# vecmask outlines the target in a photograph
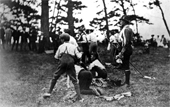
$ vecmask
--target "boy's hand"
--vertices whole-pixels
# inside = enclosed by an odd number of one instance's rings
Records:
[[[121,60],[123,58],[123,54],[120,52],[117,56],[116,54],[116,59],[120,58]]]
[[[77,47],[78,51],[81,52],[83,51],[83,48],[81,47]]]

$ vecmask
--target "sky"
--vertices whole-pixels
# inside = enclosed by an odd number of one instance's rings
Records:
[[[153,22],[153,25],[149,25],[144,23],[139,24],[139,32],[141,36],[143,36],[144,39],[149,39],[153,33],[154,34],[156,38],[157,35],[165,35],[166,38],[170,39],[169,37],[163,21],[161,13],[158,7],[153,7],[155,8],[151,10],[143,7],[142,5],[145,4],[149,0],[132,0],[133,2],[137,2],[138,4],[139,5],[135,6],[136,14],[140,16],[144,16],[144,17],[149,19],[152,24]],[[81,0],[83,4],[87,6],[87,8],[84,8],[81,12],[81,14],[76,14],[75,16],[83,19],[83,24],[85,24],[86,28],[90,28],[89,25],[89,21],[91,21],[95,16],[96,18],[96,12],[101,11],[99,10],[103,9],[103,5],[102,0],[98,0],[99,2],[97,3],[95,2],[96,0]],[[170,29],[170,17],[169,8],[170,0],[159,0],[162,2],[161,6],[165,14],[165,16],[167,23]],[[108,2],[111,0],[105,0],[108,11],[113,9],[112,8],[116,5],[115,4]],[[38,13],[41,14],[41,9],[40,7],[36,9],[40,12]],[[53,12],[52,10],[50,13],[50,16],[52,16]],[[58,0],[51,0],[54,1],[60,1]],[[133,13],[129,13],[127,14],[131,14]],[[97,6],[100,5],[99,7]],[[53,5],[52,8],[54,7]]]
[[[143,16],[149,19],[152,24],[153,22],[153,25],[149,25],[144,23],[140,24],[139,25],[139,32],[141,36],[143,36],[144,39],[149,39],[151,36],[151,34],[154,34],[156,38],[158,34],[159,35],[165,35],[169,40],[169,37],[163,21],[161,13],[158,7],[153,7],[155,8],[150,10],[148,9],[143,7],[142,5],[146,3],[149,0],[133,0],[133,2],[137,2],[138,4],[139,5],[135,6],[137,16],[138,15]],[[85,4],[87,7],[87,9],[83,9],[81,16],[82,16],[84,20],[83,22],[88,28],[88,22],[93,19],[96,15],[96,12],[100,11],[97,9],[97,5],[100,4],[102,5],[102,2],[98,3],[98,4],[94,2],[97,0],[82,0],[83,4]],[[165,14],[165,17],[167,21],[169,28],[170,26],[170,19],[169,21],[170,17],[169,8],[170,0],[159,0],[162,2],[161,6]],[[114,6],[114,4],[108,3],[106,2],[109,0],[105,0],[108,10]],[[130,12],[129,14],[131,14]]]

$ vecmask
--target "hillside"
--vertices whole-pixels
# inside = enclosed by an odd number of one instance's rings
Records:
[[[0,58],[0,76],[1,74],[0,83],[1,81],[0,90],[0,107],[81,107],[141,107],[166,107],[170,106],[170,94],[169,96],[170,90],[170,74],[169,70],[170,66],[170,62],[168,56],[168,50],[161,48],[156,49],[151,49],[151,54],[138,54],[136,53],[138,49],[135,51],[131,60],[132,64],[137,68],[145,75],[154,77],[157,79],[153,80],[143,78],[132,66],[131,69],[132,72],[131,81],[132,84],[130,88],[123,87],[115,87],[115,86],[107,88],[103,88],[105,95],[110,96],[124,92],[128,91],[132,92],[132,96],[123,98],[118,101],[114,101],[108,102],[101,98],[97,98],[91,95],[82,95],[85,100],[83,103],[78,102],[74,103],[66,102],[63,101],[63,97],[67,94],[68,91],[65,84],[59,83],[58,84],[55,91],[50,99],[44,100],[41,99],[41,96],[46,90],[49,85],[49,82],[52,77],[52,74],[55,70],[57,66],[57,61],[53,57],[53,55],[44,54],[26,53],[17,52],[11,51],[7,51],[1,50],[0,53],[1,57]],[[115,70],[111,67],[107,67],[108,73],[110,78],[119,77],[121,80],[123,77],[122,72]],[[106,51],[105,48],[100,48],[99,52],[102,60],[104,62],[109,60],[109,52]]]

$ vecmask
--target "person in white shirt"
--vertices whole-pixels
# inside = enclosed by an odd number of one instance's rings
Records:
[[[77,48],[78,46],[76,39],[70,34],[70,30],[68,29],[64,29],[64,32],[68,34],[69,34],[70,38],[69,43],[70,43],[76,46]]]
[[[88,35],[90,31],[90,29],[87,29],[85,32],[84,29],[80,29],[78,36],[79,35],[78,41],[79,45],[82,49],[83,53],[82,58],[82,62],[85,63],[90,63],[91,62],[91,58],[89,50],[89,44]]]
[[[163,46],[162,42],[161,44],[161,39],[159,35],[158,34],[156,39],[157,45],[157,47]]]
[[[98,36],[96,31],[93,32],[88,35],[89,40],[88,38],[90,44],[89,45],[89,51],[90,55],[97,55],[98,58]]]
[[[57,70],[54,74],[53,78],[51,82],[50,87],[48,92],[44,94],[44,98],[50,97],[54,87],[57,81],[62,74],[67,73],[67,76],[68,74],[75,88],[75,90],[77,94],[77,100],[82,100],[81,96],[80,91],[79,85],[76,77],[76,73],[74,65],[75,63],[75,58],[76,58],[80,59],[82,55],[82,53],[78,51],[77,47],[74,45],[70,43],[69,44],[70,36],[70,35],[66,33],[64,33],[60,35],[60,38],[63,43],[63,44],[60,45],[54,57],[57,59],[59,59],[60,62],[58,66]]]
[[[118,30],[113,30],[112,32],[111,30],[111,35],[109,39],[108,50],[112,51],[111,52],[110,56],[111,62],[113,65],[117,65],[115,57],[118,53],[119,45],[120,40],[119,39],[119,34]]]
[[[5,31],[6,39],[6,44],[10,46],[11,44],[12,32],[12,28],[11,30],[8,26]]]

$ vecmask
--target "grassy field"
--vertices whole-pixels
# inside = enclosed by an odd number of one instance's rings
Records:
[[[82,95],[85,100],[83,103],[78,102],[72,103],[63,101],[63,98],[70,90],[67,89],[65,84],[61,83],[57,83],[56,88],[50,99],[43,100],[41,97],[43,93],[47,90],[51,78],[53,73],[56,69],[58,62],[54,59],[53,55],[42,54],[28,53],[24,53],[11,51],[7,51],[1,50],[0,53],[1,57],[0,58],[0,76],[1,74],[0,81],[1,82],[0,89],[0,107],[170,107],[170,61],[168,57],[169,53],[167,49],[160,48],[156,49],[151,49],[151,54],[137,54],[137,49],[135,49],[134,53],[131,59],[132,64],[141,71],[144,75],[151,76],[155,77],[155,80],[145,79],[132,67],[131,68],[132,75],[131,76],[131,87],[127,88],[123,86],[121,87],[115,87],[103,88],[104,92],[104,95],[113,96],[120,93],[129,91],[132,92],[132,96],[123,98],[118,101],[113,101],[109,102],[101,98],[98,98],[92,95]],[[114,69],[111,67],[107,67],[108,74],[111,79],[118,77],[121,79],[123,78],[123,73]],[[99,51],[102,61],[105,62],[109,61],[109,53],[106,49],[102,47]]]

